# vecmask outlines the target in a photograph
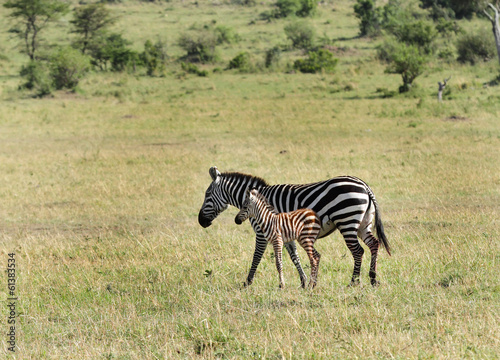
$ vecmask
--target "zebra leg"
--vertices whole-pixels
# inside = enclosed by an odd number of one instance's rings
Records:
[[[254,253],[251,267],[246,281],[243,285],[246,287],[252,284],[255,273],[258,266],[266,249],[267,245],[267,242],[265,238],[261,237],[257,233],[256,240],[256,245]]]
[[[289,254],[291,259],[297,270],[299,274],[302,288],[305,288],[307,277],[301,265],[300,259],[299,259],[295,242],[293,241],[284,244]]]
[[[360,280],[359,281],[361,268],[363,253],[364,255],[364,250],[361,246],[358,240],[357,235],[343,234],[346,244],[349,249],[350,250],[354,260],[354,266],[353,273],[351,281],[350,286],[358,285]]]
[[[284,287],[283,265],[282,264],[282,253],[283,243],[282,238],[279,236],[273,240],[273,246],[275,254],[276,265],[279,277],[279,287],[280,289]]]
[[[317,236],[312,238],[307,235],[302,236],[299,239],[299,244],[303,247],[307,254],[309,258],[311,267],[311,274],[309,283],[308,287],[311,289],[315,287],[317,283],[317,277],[320,259],[321,255],[316,250],[314,247],[314,242]]]
[[[321,255],[313,248],[311,253],[309,257],[310,258],[311,268],[311,278],[309,284],[309,288],[313,289],[316,286],[317,282],[317,278],[319,266]]]
[[[361,223],[358,231],[358,235],[364,242],[370,250],[371,254],[371,258],[369,275],[372,287],[379,285],[379,281],[376,280],[376,273],[377,261],[378,253],[380,245],[380,241],[373,235],[372,230],[372,223],[374,216],[375,211],[374,208],[370,208],[366,213]]]
[[[369,231],[362,234],[362,238],[365,243],[369,248],[371,253],[371,258],[369,275],[372,287],[379,285],[379,281],[376,280],[376,272],[378,252],[380,245],[379,240]]]

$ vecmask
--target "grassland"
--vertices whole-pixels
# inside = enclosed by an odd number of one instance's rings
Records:
[[[336,74],[218,73],[205,78],[181,74],[174,63],[167,77],[155,78],[123,73],[95,73],[87,76],[76,93],[58,92],[51,98],[35,99],[17,91],[19,66],[25,60],[14,51],[17,40],[2,33],[2,50],[10,55],[1,61],[0,164],[0,267],[5,268],[8,253],[15,252],[17,264],[17,352],[7,352],[6,336],[0,335],[0,357],[8,359],[425,359],[494,359],[500,357],[499,211],[500,191],[500,111],[498,86],[485,86],[498,75],[498,66],[492,63],[471,66],[434,62],[420,78],[418,96],[383,98],[377,88],[398,89],[400,77],[384,74],[384,67],[372,58],[377,40],[358,39],[351,1],[340,1],[324,6],[312,21],[343,48]],[[381,286],[373,289],[368,283],[368,256],[364,260],[361,286],[347,287],[354,263],[339,233],[317,242],[322,257],[317,288],[311,291],[300,290],[298,276],[289,258],[284,260],[286,288],[280,291],[272,255],[267,251],[251,288],[241,288],[252,259],[254,240],[250,225],[234,225],[235,208],[228,209],[206,230],[197,225],[197,215],[210,180],[208,169],[215,164],[222,171],[239,171],[261,176],[271,183],[304,183],[349,173],[367,180],[377,197],[394,256],[380,253],[378,270]],[[281,44],[283,22],[249,24],[265,6],[243,9],[235,6],[173,1],[162,5],[128,2],[113,7],[122,17],[116,28],[126,33],[139,50],[145,39],[163,35],[171,44],[171,55],[182,54],[175,45],[176,33],[196,22],[216,20],[238,30],[244,40],[221,51],[224,62],[243,49],[251,49],[259,58],[271,43]],[[452,74],[451,93],[442,104],[435,100],[436,82]],[[63,22],[52,29],[48,39],[65,40]],[[6,274],[2,273],[0,300],[7,300]],[[1,320],[1,334],[6,333],[6,309]],[[478,19],[463,25],[472,28],[484,24]]]

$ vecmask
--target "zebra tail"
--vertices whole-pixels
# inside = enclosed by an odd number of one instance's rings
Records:
[[[386,250],[389,255],[391,256],[390,246],[384,231],[384,229],[380,215],[380,211],[376,202],[374,200],[375,208],[375,222],[376,232],[379,239],[382,243]]]

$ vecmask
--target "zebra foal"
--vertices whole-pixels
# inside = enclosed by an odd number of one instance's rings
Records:
[[[301,209],[286,213],[277,213],[274,207],[270,205],[264,196],[259,193],[257,189],[246,188],[246,197],[241,209],[235,218],[235,222],[239,225],[248,218],[253,218],[261,229],[267,241],[273,245],[277,270],[279,275],[279,287],[284,288],[284,279],[282,269],[282,252],[284,244],[297,240],[306,252],[309,258],[311,266],[311,273],[309,287],[312,288],[316,287],[320,255],[314,247],[314,243],[318,237],[321,229],[320,221],[315,212],[309,209]]]

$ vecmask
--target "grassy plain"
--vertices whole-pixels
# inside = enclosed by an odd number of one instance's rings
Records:
[[[337,74],[308,75],[277,73],[239,74],[225,71],[205,78],[181,74],[177,68],[161,79],[127,74],[91,74],[83,81],[77,94],[61,92],[50,98],[34,99],[17,92],[19,65],[23,56],[13,53],[1,61],[0,166],[0,268],[6,266],[8,252],[17,254],[17,348],[14,354],[7,352],[6,336],[0,336],[2,359],[183,359],[187,358],[270,359],[489,359],[500,358],[499,212],[500,190],[500,111],[498,86],[484,86],[499,74],[495,63],[467,66],[435,62],[418,81],[419,96],[383,98],[376,88],[398,89],[400,77],[384,74],[384,67],[372,58],[376,41],[359,39],[351,1],[339,1],[324,7],[313,21],[348,51],[341,54]],[[364,260],[361,286],[348,287],[353,261],[339,233],[317,242],[322,256],[318,287],[312,291],[302,291],[292,261],[285,259],[285,289],[280,291],[273,258],[268,250],[251,287],[242,289],[255,245],[250,225],[234,225],[235,208],[228,209],[206,230],[197,225],[197,215],[210,179],[207,169],[214,164],[222,171],[240,171],[260,176],[272,183],[304,183],[350,173],[369,182],[377,197],[394,256],[381,253],[378,269],[381,287],[371,288],[367,274],[369,256]],[[221,51],[226,61],[241,49],[254,49],[257,57],[280,39],[283,22],[249,24],[264,7],[244,9],[235,6],[173,1],[162,5],[128,2],[113,7],[123,15],[118,25],[140,49],[145,39],[160,35],[172,40],[172,54],[181,53],[175,46],[176,32],[198,21],[225,20],[241,34],[244,40]],[[435,100],[436,83],[451,74],[451,93],[441,105]],[[6,275],[2,275],[0,300],[7,299]],[[16,41],[3,35],[3,49],[12,49]],[[51,37],[64,39],[60,23]],[[6,314],[1,319],[2,334],[6,333]],[[483,24],[478,20],[465,26]]]

